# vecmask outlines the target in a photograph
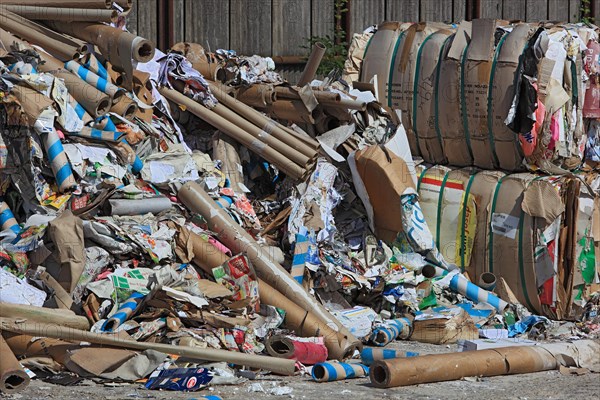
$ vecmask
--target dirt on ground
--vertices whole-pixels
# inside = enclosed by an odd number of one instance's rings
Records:
[[[235,386],[216,386],[192,393],[151,391],[146,389],[140,384],[120,384],[115,386],[100,384],[87,380],[76,386],[60,386],[34,380],[24,392],[3,397],[9,399],[35,400],[58,399],[89,400],[154,399],[199,399],[205,395],[217,395],[226,400],[239,400],[289,398],[307,400],[346,399],[468,399],[474,400],[493,399],[519,399],[523,400],[544,399],[600,400],[600,374],[570,375],[563,375],[556,370],[529,374],[480,378],[467,378],[463,380],[419,385],[389,389],[378,389],[370,386],[368,378],[363,378],[326,383],[316,383],[308,376],[283,377],[270,375]],[[442,346],[429,345],[413,342],[395,342],[390,347],[419,352],[423,354],[456,351],[456,345]],[[258,392],[249,392],[249,387],[256,383],[261,383],[263,388],[288,387],[292,389],[290,394],[279,396]]]

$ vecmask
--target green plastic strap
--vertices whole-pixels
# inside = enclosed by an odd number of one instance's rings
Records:
[[[445,188],[450,171],[445,173],[440,189],[438,200],[437,208],[436,241],[436,245],[439,251],[440,249],[440,232],[441,224],[442,210],[443,196]]]
[[[494,235],[490,225],[488,236],[488,272],[493,273],[493,263],[494,265],[493,258],[493,239]],[[503,176],[497,183],[495,188],[490,212],[490,217],[491,215],[492,219],[495,212],[497,201],[499,190],[504,178]]]
[[[497,58],[500,52],[505,40],[508,36],[508,33],[505,33],[500,40],[496,48],[494,55],[491,69],[490,74],[488,90],[487,107],[487,111],[488,135],[490,142],[490,146],[492,151],[493,163],[494,167],[498,169],[499,162],[495,146],[495,141],[493,133],[493,118],[492,114],[493,96],[493,88],[495,73],[497,65]]]
[[[406,32],[407,31],[402,31],[398,37],[395,44],[391,61],[391,64],[389,69],[388,84],[388,107],[392,108],[392,85],[397,54],[400,44]]]
[[[434,124],[440,147],[443,149],[443,141],[439,124],[439,85],[441,73],[441,66],[443,55],[444,50],[446,46],[450,39],[454,38],[454,35],[450,35],[444,42],[440,49],[437,66],[436,67],[436,79],[434,87]]]
[[[464,80],[465,82],[465,69],[466,57],[470,42],[466,45],[461,58],[461,70],[460,87],[461,105],[461,109],[463,122],[463,126],[464,132],[469,154],[472,159],[473,155],[471,145],[469,127],[467,115],[466,110],[466,102]]]
[[[417,193],[419,192],[422,181],[426,173],[429,169],[430,168],[424,168],[420,175],[418,179],[417,186]]]
[[[523,258],[524,260],[523,249],[523,229],[525,213],[522,209],[521,211],[520,216],[519,226],[518,241],[518,257],[520,277],[524,295],[528,306],[531,311],[537,312],[536,308],[532,304],[528,293],[526,281],[525,276],[524,265]]]
[[[364,63],[365,58],[366,60],[367,52],[368,50],[372,40],[375,35],[374,33],[369,39],[365,48],[363,55],[362,62]],[[363,68],[361,67],[360,77],[360,81],[363,81]]]
[[[421,58],[424,46],[431,38],[435,33],[435,32],[426,37],[420,45],[417,53],[415,69],[415,74],[413,84],[412,114],[412,128],[415,136],[417,148],[421,153],[418,133],[417,130],[417,113],[418,95],[420,72]]]
[[[463,205],[462,203],[463,210],[462,210],[461,233],[460,245],[461,247],[461,269],[464,273],[466,267],[465,262],[465,254],[466,250],[465,241],[465,232],[466,216],[466,212],[468,205],[468,200],[470,192],[476,173],[472,173],[470,177],[465,191],[463,197],[464,195]]]

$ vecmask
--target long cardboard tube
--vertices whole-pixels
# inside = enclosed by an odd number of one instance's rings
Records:
[[[196,347],[176,346],[161,343],[141,342],[127,340],[107,334],[99,334],[65,327],[57,325],[43,324],[16,323],[10,320],[1,318],[1,330],[22,334],[59,339],[67,341],[82,341],[109,346],[143,351],[149,349],[158,351],[168,354],[178,355],[197,360],[224,362],[256,368],[265,369],[283,375],[292,375],[295,371],[295,361],[217,349],[204,349]]]
[[[284,323],[287,328],[293,330],[296,335],[302,337],[311,337],[322,336],[330,358],[342,360],[352,355],[355,349],[359,349],[363,346],[358,340],[345,336],[329,327],[311,311],[306,311],[263,280],[259,278],[259,293],[261,302],[285,310],[286,314]],[[179,231],[177,239],[179,247],[187,247],[190,241],[194,253],[193,260],[203,271],[211,274],[213,268],[225,263],[229,257],[200,236],[184,228]]]
[[[103,22],[109,23],[116,22],[118,15],[117,10],[99,9],[73,8],[51,7],[20,5],[3,5],[2,8],[28,19],[35,20],[74,21]]]
[[[287,158],[291,160],[300,166],[304,166],[308,164],[310,158],[278,139],[272,135],[246,120],[222,104],[217,104],[212,110],[219,115],[248,132]]]
[[[365,111],[367,107],[367,103],[355,100],[346,99],[342,99],[339,101],[323,101],[322,104],[327,107],[339,108],[344,109],[354,110]]]
[[[15,5],[40,6],[44,6],[64,8],[75,8],[98,9],[110,9],[112,5],[113,0],[0,0],[0,4]]]
[[[294,137],[287,132],[277,123],[251,107],[235,99],[222,90],[220,90],[220,87],[210,83],[211,91],[218,101],[257,126],[263,131],[271,134],[281,141],[293,147],[306,156],[313,159],[317,154],[318,142],[314,147],[308,146],[305,142]]]
[[[132,99],[127,96],[129,95],[125,95],[120,97],[116,103],[112,105],[110,111],[119,115],[126,119],[131,120],[135,115],[138,110],[138,105]]]
[[[208,195],[199,184],[192,182],[186,182],[178,193],[178,197],[189,210],[203,216],[207,221],[209,228],[218,235],[220,241],[236,253],[245,253],[253,264],[259,277],[306,311],[312,312],[331,328],[345,336],[350,343],[358,341],[342,324],[321,305],[300,285],[292,277],[282,266],[272,260],[271,255],[266,251],[239,225],[228,216]]]
[[[0,302],[0,317],[9,318],[19,318],[26,319],[30,322],[35,323],[54,323],[59,325],[76,329],[87,330],[91,327],[86,317],[77,315],[70,310],[62,309],[53,309],[28,305],[12,304]]]
[[[330,92],[314,90],[313,93],[315,97],[319,103],[327,103],[338,102],[342,99],[339,93]],[[275,91],[277,98],[297,100],[301,98],[297,91],[293,90],[293,88],[289,87],[280,86],[276,86]]]
[[[298,100],[277,100],[266,110],[274,117],[281,120],[287,120],[296,123],[304,123],[313,124],[316,122],[312,112],[307,111],[302,102]]]
[[[148,213],[156,214],[168,210],[172,207],[171,201],[167,197],[162,196],[156,197],[137,200],[123,199],[109,199],[108,202],[109,211],[110,215],[127,215],[131,216],[136,215],[142,215]]]
[[[29,385],[30,379],[1,335],[0,336],[0,391],[7,394],[15,393],[24,390]]]
[[[298,85],[300,87],[305,85],[312,81],[315,75],[323,57],[326,51],[326,47],[322,43],[318,42],[314,44],[311,54],[308,59],[307,63],[299,80]]]
[[[58,31],[67,34],[98,46],[104,56],[108,58],[113,65],[121,67],[125,67],[124,63],[131,63],[132,58],[139,62],[148,62],[153,58],[155,50],[155,46],[148,40],[117,28],[111,26],[98,23],[78,22],[69,23],[48,21],[47,24]]]
[[[110,96],[100,91],[93,86],[84,81],[76,75],[64,68],[61,62],[48,54],[40,52],[40,57],[44,62],[37,67],[42,72],[48,72],[59,78],[63,79],[66,86],[70,94],[89,114],[95,118],[105,115],[110,110],[111,104]]]
[[[328,382],[340,380],[364,377],[368,374],[368,368],[360,364],[336,363],[325,362],[314,365],[312,369],[312,377],[315,382]]]
[[[426,355],[415,357],[375,361],[370,369],[370,381],[376,387],[385,388],[462,379],[471,376],[492,376],[535,372],[556,369],[559,363],[551,353],[543,348],[535,346],[515,346],[502,348],[465,352]]]
[[[254,107],[263,108],[267,107],[272,104],[275,100],[275,93],[274,89],[272,85],[261,85],[252,85],[246,88],[239,89],[237,94],[236,99],[250,106]]]
[[[82,66],[76,61],[73,60],[66,62],[64,67],[71,72],[79,77],[86,82],[102,92],[108,94],[112,100],[112,104],[116,104],[119,100],[119,99],[125,95],[125,91],[121,88]]]
[[[61,35],[45,27],[20,16],[7,10],[2,10],[2,18],[0,18],[0,27],[19,37],[32,43],[38,45],[48,52],[59,58],[63,61],[67,61],[73,59],[80,50],[76,42],[72,41]]]
[[[270,162],[274,164],[288,175],[295,179],[299,179],[304,175],[306,171],[295,163],[286,159],[279,153],[258,139],[214,112],[184,95],[172,89],[161,87],[159,90],[161,94],[170,100],[178,104],[185,105],[187,109],[195,115],[239,142]]]

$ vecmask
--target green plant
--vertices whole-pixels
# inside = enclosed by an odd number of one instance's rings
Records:
[[[326,75],[331,71],[335,69],[343,69],[348,53],[348,44],[346,41],[346,33],[342,25],[342,19],[345,13],[348,11],[347,6],[348,0],[335,0],[334,3],[335,10],[334,14],[335,22],[332,34],[323,36],[313,36],[305,39],[306,43],[300,47],[310,51],[315,43],[319,42],[323,44],[326,49],[325,54],[317,71],[317,75]]]
[[[586,24],[591,24],[594,22],[594,18],[591,14],[591,0],[581,0],[579,11],[580,11],[580,22],[582,22]]]

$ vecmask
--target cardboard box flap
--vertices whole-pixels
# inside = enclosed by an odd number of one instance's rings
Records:
[[[492,19],[476,19],[472,21],[472,38],[468,53],[468,59],[474,61],[488,61],[492,59],[495,46],[495,32],[497,24],[497,21]]]
[[[459,26],[449,51],[447,57],[456,60],[460,60],[462,56],[464,49],[467,45],[471,39],[472,21],[462,21]]]

